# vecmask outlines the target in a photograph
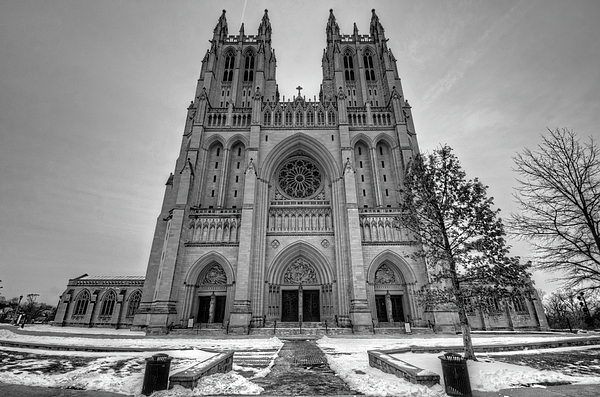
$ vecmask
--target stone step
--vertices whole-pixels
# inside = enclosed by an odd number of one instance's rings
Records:
[[[242,351],[236,351],[234,355],[234,364],[239,366],[246,367],[250,367],[262,369],[268,367],[271,363],[277,356],[279,349],[266,349],[264,350]]]

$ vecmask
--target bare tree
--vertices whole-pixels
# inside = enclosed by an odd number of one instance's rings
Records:
[[[594,139],[590,137],[589,142],[582,143],[574,132],[564,129],[556,129],[543,136],[543,140],[536,151],[526,149],[514,158],[519,185],[515,196],[521,208],[521,213],[512,215],[511,234],[530,242],[535,248],[538,259],[535,264],[538,268],[557,272],[567,288],[592,289],[600,289],[600,151]]]
[[[569,289],[559,289],[549,294],[545,294],[542,301],[545,313],[551,328],[560,328],[564,329],[569,328],[585,328],[595,325],[598,314],[600,311],[600,291],[596,291],[584,293]],[[589,316],[585,311],[584,309],[589,309]],[[585,304],[583,303],[585,298]]]

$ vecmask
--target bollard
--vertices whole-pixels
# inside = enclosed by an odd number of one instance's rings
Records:
[[[450,396],[459,396],[472,397],[472,392],[468,373],[467,360],[460,355],[455,353],[447,353],[443,356],[438,357],[441,361],[446,394]]]
[[[166,390],[168,386],[169,374],[171,359],[173,359],[166,354],[159,353],[152,356],[153,357],[146,358],[146,365],[142,390],[142,394],[147,396],[151,394],[155,391]]]

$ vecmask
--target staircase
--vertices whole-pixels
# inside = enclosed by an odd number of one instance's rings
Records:
[[[334,324],[331,327],[328,323],[322,322],[279,322],[269,321],[264,326],[258,327],[251,327],[249,331],[249,335],[262,336],[300,336],[307,337],[309,336],[318,337],[326,335],[351,335],[359,332],[349,327],[339,327]],[[202,337],[221,336],[227,333],[227,324],[216,323],[212,324],[197,324],[192,328],[173,329],[170,334],[177,335],[197,335]],[[359,334],[400,335],[406,334],[404,326],[404,323],[380,323],[375,326],[373,333],[373,328],[369,327],[368,331],[363,331]],[[412,333],[421,334],[432,333],[431,329],[427,328],[412,328]]]

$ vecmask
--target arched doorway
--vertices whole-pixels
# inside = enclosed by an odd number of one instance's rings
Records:
[[[407,322],[413,323],[419,317],[418,312],[414,298],[415,276],[412,270],[401,257],[394,253],[389,251],[384,251],[374,259],[369,268],[367,281],[368,295],[373,317],[380,324],[382,323],[392,325]]]
[[[195,316],[196,322],[205,323],[222,323],[226,317],[227,301],[227,276],[222,266],[215,262],[208,265],[204,271],[200,275],[198,280],[197,297],[197,312]]]
[[[289,247],[276,258],[269,272],[267,303],[267,321],[294,322],[319,322],[333,319],[335,315],[334,310],[334,286],[333,277],[324,257],[312,246],[304,242],[297,242]]]
[[[313,266],[303,258],[298,258],[288,266],[283,278],[283,282],[281,286],[281,322],[296,322],[300,321],[309,322],[319,322],[321,317],[320,292],[320,284]]]
[[[375,273],[374,282],[375,304],[376,318],[379,323],[386,323],[403,322],[407,320],[404,313],[404,288],[399,284],[405,284],[397,276],[393,270],[385,263],[379,267]]]

